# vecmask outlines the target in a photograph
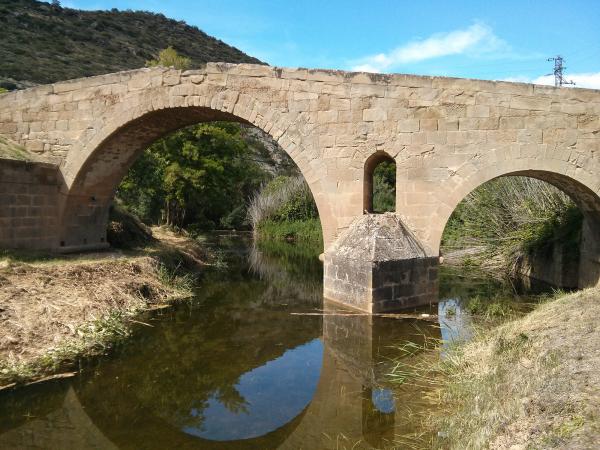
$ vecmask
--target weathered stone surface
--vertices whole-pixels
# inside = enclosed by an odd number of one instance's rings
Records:
[[[36,249],[45,249],[53,247],[59,228],[59,201],[60,173],[57,166],[41,162],[6,159],[0,159],[0,247],[5,248]]]
[[[378,262],[393,261],[401,259],[427,258],[428,253],[402,222],[398,216],[392,213],[383,214],[367,214],[360,217],[354,222],[350,228],[340,235],[330,252],[335,253],[338,257],[352,260]]]
[[[394,213],[364,215],[355,221],[338,239],[325,256],[324,293],[326,298],[345,304],[364,311],[376,313],[427,305],[437,300],[437,272],[438,258],[429,257],[428,252]]]
[[[0,95],[0,135],[59,165],[59,195],[54,235],[44,240],[50,249],[105,246],[105,221],[116,186],[143,149],[166,133],[186,125],[213,120],[233,120],[254,125],[271,134],[290,155],[307,180],[318,206],[327,252],[345,229],[363,214],[364,165],[376,152],[387,152],[397,164],[396,211],[429,257],[437,258],[443,229],[454,208],[467,194],[490,179],[506,175],[522,174],[549,181],[568,193],[585,212],[592,235],[600,229],[600,91],[546,87],[514,83],[403,75],[384,75],[213,63],[197,70],[184,72],[163,68],[141,69],[70,81]],[[595,246],[583,265],[587,284],[598,283],[594,263]],[[6,237],[4,245],[27,245],[15,238]],[[28,234],[16,229],[10,233]]]

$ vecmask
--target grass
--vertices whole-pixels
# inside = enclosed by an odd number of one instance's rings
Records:
[[[162,285],[169,287],[182,294],[182,296],[190,296],[197,283],[197,280],[194,274],[182,270],[180,264],[174,267],[173,266],[169,266],[162,262],[160,262],[157,271],[158,279],[164,284]]]
[[[322,231],[317,209],[309,187],[302,176],[288,177],[280,176],[273,180],[254,195],[250,202],[247,212],[248,219],[257,238],[264,241],[292,241],[312,244],[322,247]]]
[[[75,330],[77,338],[69,339],[50,349],[42,356],[33,361],[18,363],[12,363],[4,360],[0,362],[0,380],[7,384],[17,384],[26,383],[46,375],[71,368],[78,359],[101,354],[129,336],[132,330],[128,319],[138,315],[142,311],[136,308],[123,311],[113,311],[100,318],[83,324]]]
[[[261,222],[256,230],[257,235],[260,240],[305,242],[313,243],[317,246],[322,246],[322,236],[321,225],[319,219],[308,219],[300,221],[285,221],[279,222],[268,220]]]
[[[515,317],[519,310],[522,310],[522,303],[519,303],[502,295],[496,296],[490,299],[480,297],[479,294],[466,300],[464,307],[470,314],[484,320],[488,322],[494,320],[502,320],[511,317]]]
[[[589,383],[597,382],[599,361],[598,346],[600,339],[590,331],[597,328],[594,317],[599,309],[600,290],[596,288],[568,295],[560,292],[539,305],[534,311],[522,317],[510,320],[491,330],[480,330],[472,342],[453,348],[449,357],[441,361],[437,368],[444,377],[441,392],[442,406],[433,423],[447,436],[439,445],[445,448],[482,448],[519,443],[527,445],[531,448],[567,446],[571,439],[597,439],[600,423],[594,414],[600,401],[598,397],[582,392]]]
[[[0,158],[10,159],[24,161],[36,161],[39,159],[37,157],[29,152],[21,146],[9,140],[4,137],[0,136]]]
[[[486,250],[469,257],[465,264],[473,265],[500,266],[507,272],[516,268],[515,262],[524,256],[530,258],[537,256],[551,258],[555,247],[559,245],[565,265],[578,264],[583,214],[569,197],[557,188],[543,181],[526,177],[512,176],[495,179],[484,184],[472,192],[459,204],[449,220],[443,235],[442,246],[444,252],[472,248],[481,248]]]
[[[420,413],[420,427],[429,433],[417,448],[470,449],[490,448],[508,448],[512,445],[527,449],[576,447],[591,448],[600,438],[600,394],[590,387],[600,383],[600,339],[597,315],[600,311],[600,287],[571,294],[560,292],[548,296],[529,313],[520,315],[508,314],[495,326],[478,327],[470,342],[452,344],[445,348],[440,359],[441,342],[434,339],[425,340],[424,344],[402,343],[398,346],[399,355],[389,374],[389,380],[397,385],[421,390],[438,401],[432,409]],[[479,303],[476,310],[483,312]]]
[[[140,314],[153,308],[191,297],[196,284],[196,277],[188,270],[185,257],[176,250],[169,250],[163,244],[150,250],[142,250],[126,255],[107,252],[79,257],[64,255],[54,256],[41,252],[3,252],[4,265],[2,269],[3,291],[0,300],[0,310],[14,326],[8,323],[2,330],[0,354],[0,386],[26,383],[75,367],[79,359],[105,353],[111,347],[129,336]],[[24,297],[15,293],[22,291],[30,293],[26,304],[18,300]]]

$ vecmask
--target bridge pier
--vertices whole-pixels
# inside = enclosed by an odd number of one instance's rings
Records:
[[[61,231],[59,237],[58,252],[71,252],[97,250],[108,248],[107,235],[107,227],[110,208],[114,200],[112,195],[82,195],[69,195],[64,200]]]
[[[600,284],[600,235],[598,231],[600,228],[600,219],[588,213],[585,213],[582,227],[582,231],[580,249],[579,276],[579,288],[593,287]]]
[[[427,305],[437,301],[438,291],[438,271],[439,257],[433,257],[418,241],[394,213],[364,215],[356,220],[346,232],[340,236],[332,248],[326,252],[324,259],[324,296],[328,299],[359,310],[371,313],[380,313]]]

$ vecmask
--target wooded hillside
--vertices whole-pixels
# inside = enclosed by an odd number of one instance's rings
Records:
[[[172,20],[161,14],[139,11],[121,11],[114,9],[107,11],[85,11],[67,8],[33,0],[0,0],[0,85],[10,89],[26,87],[32,83],[39,84],[142,67],[162,49],[172,45],[180,54],[190,58],[194,67],[206,62],[259,63],[262,62],[182,21]]]

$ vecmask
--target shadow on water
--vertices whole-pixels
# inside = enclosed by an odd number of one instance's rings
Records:
[[[415,388],[391,385],[387,375],[397,355],[397,343],[409,341],[421,346],[426,338],[445,338],[468,329],[468,315],[445,314],[471,296],[494,296],[504,288],[483,277],[471,279],[442,271],[440,312],[443,320],[439,325],[416,321],[364,316],[349,316],[322,299],[322,268],[315,250],[307,251],[287,243],[254,246],[243,236],[215,235],[205,242],[222,252],[223,264],[202,274],[202,283],[193,302],[144,318],[152,327],[138,327],[132,338],[108,356],[88,363],[79,377],[0,394],[0,448],[188,449],[343,448],[390,448],[401,435],[419,434],[419,423],[413,419],[414,413],[431,407],[429,396]],[[300,315],[323,310],[325,315]]]

